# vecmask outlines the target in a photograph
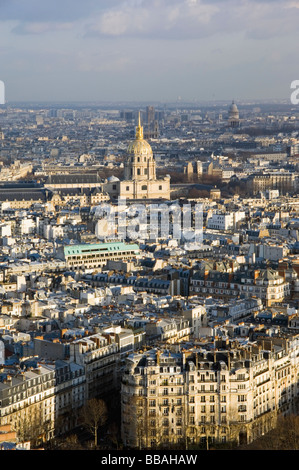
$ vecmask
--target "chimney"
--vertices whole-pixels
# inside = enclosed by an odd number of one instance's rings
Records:
[[[61,337],[62,339],[67,331],[67,329],[62,329],[61,332]]]
[[[184,369],[185,367],[186,361],[186,357],[185,350],[183,350],[182,353],[182,363]]]
[[[159,349],[156,354],[157,364],[158,365],[160,365],[160,356],[161,352]]]

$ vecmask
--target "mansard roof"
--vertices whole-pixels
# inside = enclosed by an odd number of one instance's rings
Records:
[[[96,173],[77,173],[75,174],[67,174],[49,175],[48,179],[47,180],[47,184],[72,184],[83,183],[87,184],[90,183],[98,183],[102,182],[100,176]]]

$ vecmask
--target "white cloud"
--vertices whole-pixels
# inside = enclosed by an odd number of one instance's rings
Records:
[[[165,97],[190,94],[195,97],[202,93],[210,96],[221,82],[221,92],[235,97],[234,88],[254,87],[256,83],[260,84],[259,94],[267,93],[267,82],[273,83],[281,94],[286,81],[287,93],[290,79],[296,79],[299,11],[299,1],[290,0],[86,0],[0,0],[0,33],[2,78],[7,84],[8,94],[30,92],[33,98],[40,89],[40,95],[50,89],[63,97],[65,92],[77,96],[74,86],[74,76],[79,89],[87,81],[90,85],[84,85],[84,93],[99,96],[99,89],[105,89],[105,96],[113,98],[117,90],[119,95],[135,97],[138,89],[140,99],[143,95]],[[22,87],[27,79],[27,88]]]
[[[73,29],[73,24],[69,22],[68,23],[46,22],[27,22],[16,25],[11,31],[17,34],[42,34],[50,32],[69,31]]]
[[[218,12],[219,8],[213,5],[208,5],[204,4],[198,0],[178,0],[171,2],[159,0],[153,0],[146,2],[125,2],[117,7],[103,13],[96,18],[92,24],[86,25],[87,35],[91,34],[95,34],[107,36],[118,36],[125,35],[132,36],[157,37],[166,38],[170,36],[187,37],[198,34],[199,27],[210,22],[214,14]]]
[[[260,39],[283,34],[290,35],[298,30],[299,0],[108,0],[82,0],[25,0],[0,0],[1,10],[0,21],[16,21],[15,26],[12,31],[17,34],[34,34],[55,33],[62,30],[73,31],[82,36],[94,36],[115,38],[122,37],[132,37],[157,38],[170,40],[193,39],[222,34],[233,34],[239,31],[251,38]]]

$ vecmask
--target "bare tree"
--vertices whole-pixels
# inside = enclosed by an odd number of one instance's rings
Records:
[[[108,413],[106,404],[103,399],[99,399],[94,398],[89,400],[82,410],[82,415],[83,425],[94,437],[94,444],[96,448],[98,444],[98,432],[99,428],[105,424],[107,420]]]
[[[119,447],[120,436],[119,433],[119,429],[116,423],[114,422],[112,422],[109,426],[108,431],[111,441],[116,445],[117,451]]]
[[[43,419],[43,413],[41,408],[37,405],[34,405],[19,414],[19,418],[16,422],[15,427],[19,440],[23,442],[30,441],[33,447],[38,446],[41,442],[45,442],[48,440],[48,436],[51,429],[52,425],[51,421]]]
[[[82,450],[82,446],[81,443],[80,443],[77,435],[70,435],[65,438],[58,441],[60,444],[59,448],[65,450]]]
[[[240,447],[244,449],[255,450],[299,450],[299,416],[295,415],[290,415],[285,417],[281,416],[278,419],[276,427],[264,435],[256,439],[251,443],[245,446]]]

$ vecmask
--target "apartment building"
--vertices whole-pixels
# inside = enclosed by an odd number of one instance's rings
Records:
[[[224,230],[232,230],[236,228],[237,223],[245,219],[245,211],[241,211],[228,213],[223,213],[220,211],[216,211],[211,213],[209,212],[207,216],[207,229]]]
[[[142,353],[132,355],[128,358],[127,367],[122,379],[121,399],[122,439],[126,446],[134,448],[148,448],[176,444],[226,442],[249,443],[274,427],[278,416],[294,412],[295,400],[298,396],[298,360],[299,336],[287,338],[271,338],[246,345],[216,342],[214,349],[199,349],[183,350],[177,353],[166,350],[153,349]]]
[[[55,404],[55,434],[58,435],[65,433],[75,428],[79,421],[79,411],[86,402],[86,380],[85,369],[82,365],[67,361],[58,360],[55,364],[56,370]]]
[[[195,272],[190,279],[190,295],[208,296],[213,295],[212,297],[224,299],[235,298],[241,295],[245,297],[253,297],[260,298],[265,306],[270,306],[276,302],[281,302],[290,295],[290,284],[276,270],[270,269],[249,269],[245,271],[238,271],[234,273],[224,272],[213,270],[207,270],[204,268]]]
[[[55,424],[55,365],[39,365],[38,367],[22,371],[16,368],[6,369],[2,369],[0,376],[0,425],[4,425],[11,424],[12,430],[16,431],[18,437],[22,440],[29,440],[28,437],[33,437],[41,441],[48,440],[54,436]]]
[[[84,367],[86,379],[85,388],[85,395],[87,400],[95,397],[107,395],[118,389],[120,378],[121,356],[118,343],[113,341],[109,333],[105,334],[98,333],[93,335],[83,337],[73,341],[70,345],[70,361],[80,365]]]
[[[295,174],[291,173],[283,172],[271,172],[273,173],[262,174],[258,174],[250,176],[248,180],[249,187],[253,190],[253,194],[257,194],[258,192],[273,189],[278,189],[281,194],[287,194],[285,193],[296,191],[298,184],[297,178]]]
[[[151,320],[146,324],[145,329],[146,334],[148,341],[152,341],[156,340],[163,341],[167,343],[176,343],[181,341],[188,340],[193,332],[193,328],[191,327],[188,319],[180,318],[169,318],[164,319],[160,318]]]

